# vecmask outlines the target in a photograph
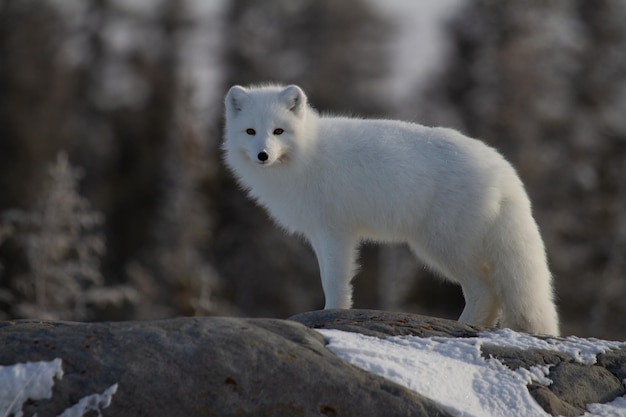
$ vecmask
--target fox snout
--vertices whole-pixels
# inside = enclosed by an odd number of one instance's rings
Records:
[[[251,155],[250,154],[250,159],[254,162],[264,165],[269,165],[273,163],[278,158],[273,158],[274,153],[272,150],[265,148],[257,151],[253,151]]]
[[[269,160],[269,156],[266,151],[262,151],[258,153],[257,158],[260,163],[264,163]]]
[[[279,143],[270,141],[265,143],[261,146],[256,149],[250,149],[249,158],[254,162],[258,164],[267,166],[272,165],[277,162],[282,162],[285,152],[286,148]]]

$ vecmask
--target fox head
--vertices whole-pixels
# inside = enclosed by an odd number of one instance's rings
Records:
[[[293,85],[285,87],[273,86],[246,88],[237,85],[230,88],[225,98],[226,120],[226,131],[224,147],[227,153],[234,152],[244,156],[252,163],[267,167],[290,162],[294,150],[298,145],[298,141],[301,137],[306,125],[305,120],[308,108],[306,94],[297,86]]]

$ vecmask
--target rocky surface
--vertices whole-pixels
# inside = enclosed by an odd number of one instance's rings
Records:
[[[24,407],[26,416],[56,416],[86,395],[102,392],[113,384],[119,384],[110,406],[102,412],[106,416],[359,416],[446,416],[450,415],[433,402],[396,384],[347,364],[326,350],[322,335],[296,322],[283,320],[219,318],[181,318],[162,321],[88,324],[26,321],[5,322],[0,325],[0,366],[29,361],[48,361],[58,357],[63,360],[64,377],[54,385],[53,399],[32,402]]]
[[[81,323],[18,321],[0,323],[0,365],[62,358],[64,377],[54,385],[53,396],[50,400],[31,401],[24,406],[25,416],[55,416],[87,395],[101,392],[117,382],[118,388],[110,406],[103,411],[104,416],[376,416],[449,416],[447,412],[432,401],[387,380],[354,367],[337,358],[325,348],[323,336],[311,329],[331,328],[377,336],[403,335],[457,337],[473,337],[484,329],[451,321],[409,314],[359,310],[333,310],[300,314],[288,320],[222,318],[183,318],[151,322]],[[497,358],[512,369],[540,364],[552,364],[549,378],[555,382],[547,387],[535,383],[528,388],[540,404],[552,414],[581,415],[588,402],[605,402],[625,393],[621,381],[626,378],[626,350],[615,350],[599,356],[595,366],[581,365],[565,354],[538,350],[524,350],[483,345],[483,356]]]
[[[582,365],[569,355],[553,351],[492,346],[486,344],[480,347],[485,358],[493,357],[499,360],[511,369],[528,368],[537,365],[552,365],[547,377],[554,382],[548,386],[533,384],[529,387],[531,394],[546,411],[552,415],[577,416],[586,413],[585,405],[591,403],[605,403],[626,394],[626,390],[622,381],[626,381],[626,349],[614,350],[598,355],[596,364],[592,366]],[[290,318],[312,328],[323,329],[333,329],[356,332],[378,337],[409,335],[424,337],[476,337],[478,333],[487,329],[447,320],[410,314],[362,310],[327,310],[301,314]]]

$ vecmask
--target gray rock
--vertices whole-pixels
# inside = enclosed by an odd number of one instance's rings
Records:
[[[323,310],[304,313],[290,317],[290,320],[296,321],[315,329],[333,329],[359,333],[375,337],[402,336],[409,335],[423,337],[475,337],[480,332],[488,329],[449,320],[414,314],[369,310],[345,310],[336,309],[332,310]]]
[[[153,322],[95,323],[75,323],[20,321],[0,323],[0,365],[9,365],[29,361],[48,361],[58,357],[63,360],[64,378],[55,383],[52,400],[33,401],[24,406],[25,416],[55,416],[87,395],[102,392],[114,383],[120,384],[110,406],[103,411],[104,416],[364,416],[449,416],[447,412],[430,400],[387,380],[354,367],[337,358],[326,349],[322,335],[292,321],[224,318],[183,318]]]
[[[621,381],[626,381],[626,349],[622,348],[609,351],[605,353],[598,355],[597,360],[597,364],[609,370],[613,374]]]
[[[531,384],[528,388],[531,394],[540,405],[551,415],[569,417],[584,415],[585,410],[567,403],[561,399],[547,387],[539,384]]]
[[[0,365],[12,365],[20,362],[62,359],[65,376],[55,384],[52,399],[28,402],[24,407],[25,415],[55,416],[87,395],[102,392],[115,383],[119,384],[110,407],[103,411],[104,416],[396,416],[449,416],[447,412],[434,402],[385,379],[356,368],[339,359],[326,349],[322,335],[304,326],[316,329],[336,329],[361,333],[382,338],[400,335],[413,335],[421,337],[474,337],[487,329],[446,320],[409,314],[364,310],[331,310],[300,314],[288,320],[219,318],[184,318],[152,322],[78,323],[19,321],[0,323]],[[482,345],[482,356],[499,360],[511,369],[526,368],[536,365],[551,365],[549,378],[554,382],[547,387],[533,382],[527,389],[545,410],[554,415],[574,416],[583,414],[587,403],[609,401],[625,393],[622,382],[626,377],[626,350],[613,350],[598,356],[597,365],[584,366],[566,354],[544,350],[510,348]]]
[[[620,380],[606,369],[600,366],[588,366],[576,363],[561,363],[551,368],[548,376],[553,382],[549,388],[554,394],[565,402],[579,408],[584,408],[586,404],[593,403],[605,403],[611,401],[617,397],[625,394],[626,392]]]

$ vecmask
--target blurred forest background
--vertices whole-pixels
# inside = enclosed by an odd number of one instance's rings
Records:
[[[424,124],[452,126],[497,148],[516,166],[529,191],[554,273],[564,333],[626,340],[626,2],[619,0],[575,0],[511,2],[460,0],[439,28],[440,59],[419,82],[398,81],[398,64],[434,60],[424,52],[434,44],[428,39],[408,39],[411,50],[397,48],[409,35],[376,0],[230,0],[141,0],[0,0],[0,319],[32,317],[72,320],[128,320],[190,315],[233,315],[283,317],[324,306],[316,259],[308,246],[297,238],[285,235],[239,190],[221,162],[222,97],[230,85],[272,80],[302,85],[316,109],[327,111],[411,120]],[[404,247],[367,244],[361,249],[363,270],[356,278],[356,307],[400,310],[456,318],[464,305],[459,288],[432,278]],[[416,10],[397,8],[405,18]]]

